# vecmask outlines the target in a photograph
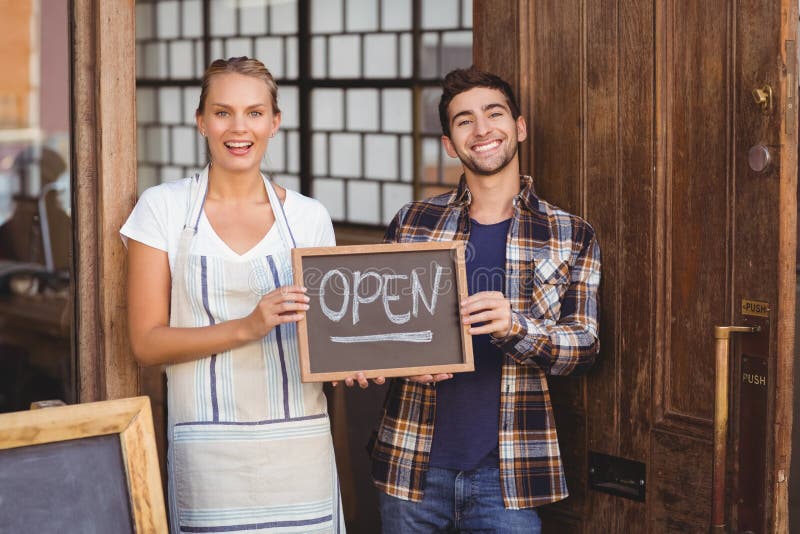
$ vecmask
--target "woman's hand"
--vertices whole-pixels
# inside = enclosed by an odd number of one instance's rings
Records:
[[[248,340],[255,340],[265,337],[276,325],[300,321],[305,317],[305,313],[309,308],[309,297],[305,295],[306,288],[295,285],[280,287],[263,296],[251,314],[244,318],[245,336]]]
[[[357,383],[363,390],[369,386],[369,382],[364,373],[362,372],[358,372],[353,375],[345,378],[344,383],[349,387],[353,387]],[[383,385],[385,382],[385,377],[381,376],[372,379],[373,383],[377,385]],[[339,381],[332,381],[331,384],[334,388],[338,385]]]

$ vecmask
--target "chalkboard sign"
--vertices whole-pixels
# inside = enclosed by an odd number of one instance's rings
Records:
[[[474,370],[471,338],[459,315],[459,301],[467,296],[463,242],[432,242],[292,249],[292,258],[295,284],[306,286],[310,301],[305,320],[298,322],[298,330],[301,376],[304,382],[339,380],[362,370],[368,378],[469,371]]]
[[[134,398],[5,414],[0,415],[0,532],[34,532],[38,534],[93,533],[159,533],[168,531],[149,401],[147,397]]]

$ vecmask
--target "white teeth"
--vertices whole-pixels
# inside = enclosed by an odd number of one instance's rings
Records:
[[[486,144],[473,147],[474,152],[484,152],[495,148],[500,145],[500,140],[499,140],[494,141],[494,142]]]
[[[228,142],[224,144],[230,148],[243,148],[248,147],[252,145],[252,143],[248,142]]]

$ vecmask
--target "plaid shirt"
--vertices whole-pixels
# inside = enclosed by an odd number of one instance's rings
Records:
[[[512,509],[536,507],[568,497],[560,455],[546,374],[561,375],[583,372],[592,365],[598,351],[597,290],[600,278],[600,251],[593,229],[588,223],[541,200],[535,194],[531,177],[521,176],[521,191],[514,199],[514,211],[506,246],[506,295],[512,305],[512,327],[507,337],[492,340],[505,354],[502,370],[499,433],[500,470],[505,507]],[[394,379],[390,385],[380,423],[368,446],[372,459],[372,476],[377,487],[391,496],[413,501],[422,500],[434,427],[436,392],[435,385],[420,384],[404,379]],[[387,229],[385,242],[468,241],[470,229],[469,209],[471,194],[462,175],[460,186],[451,192],[420,202],[409,203],[400,210]]]

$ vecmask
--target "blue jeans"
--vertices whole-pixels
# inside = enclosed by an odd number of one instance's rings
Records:
[[[480,468],[470,471],[461,471],[431,467],[427,472],[422,502],[416,503],[379,493],[382,530],[383,534],[469,533],[540,534],[542,525],[535,509],[512,510],[504,508],[499,472],[498,468]]]

